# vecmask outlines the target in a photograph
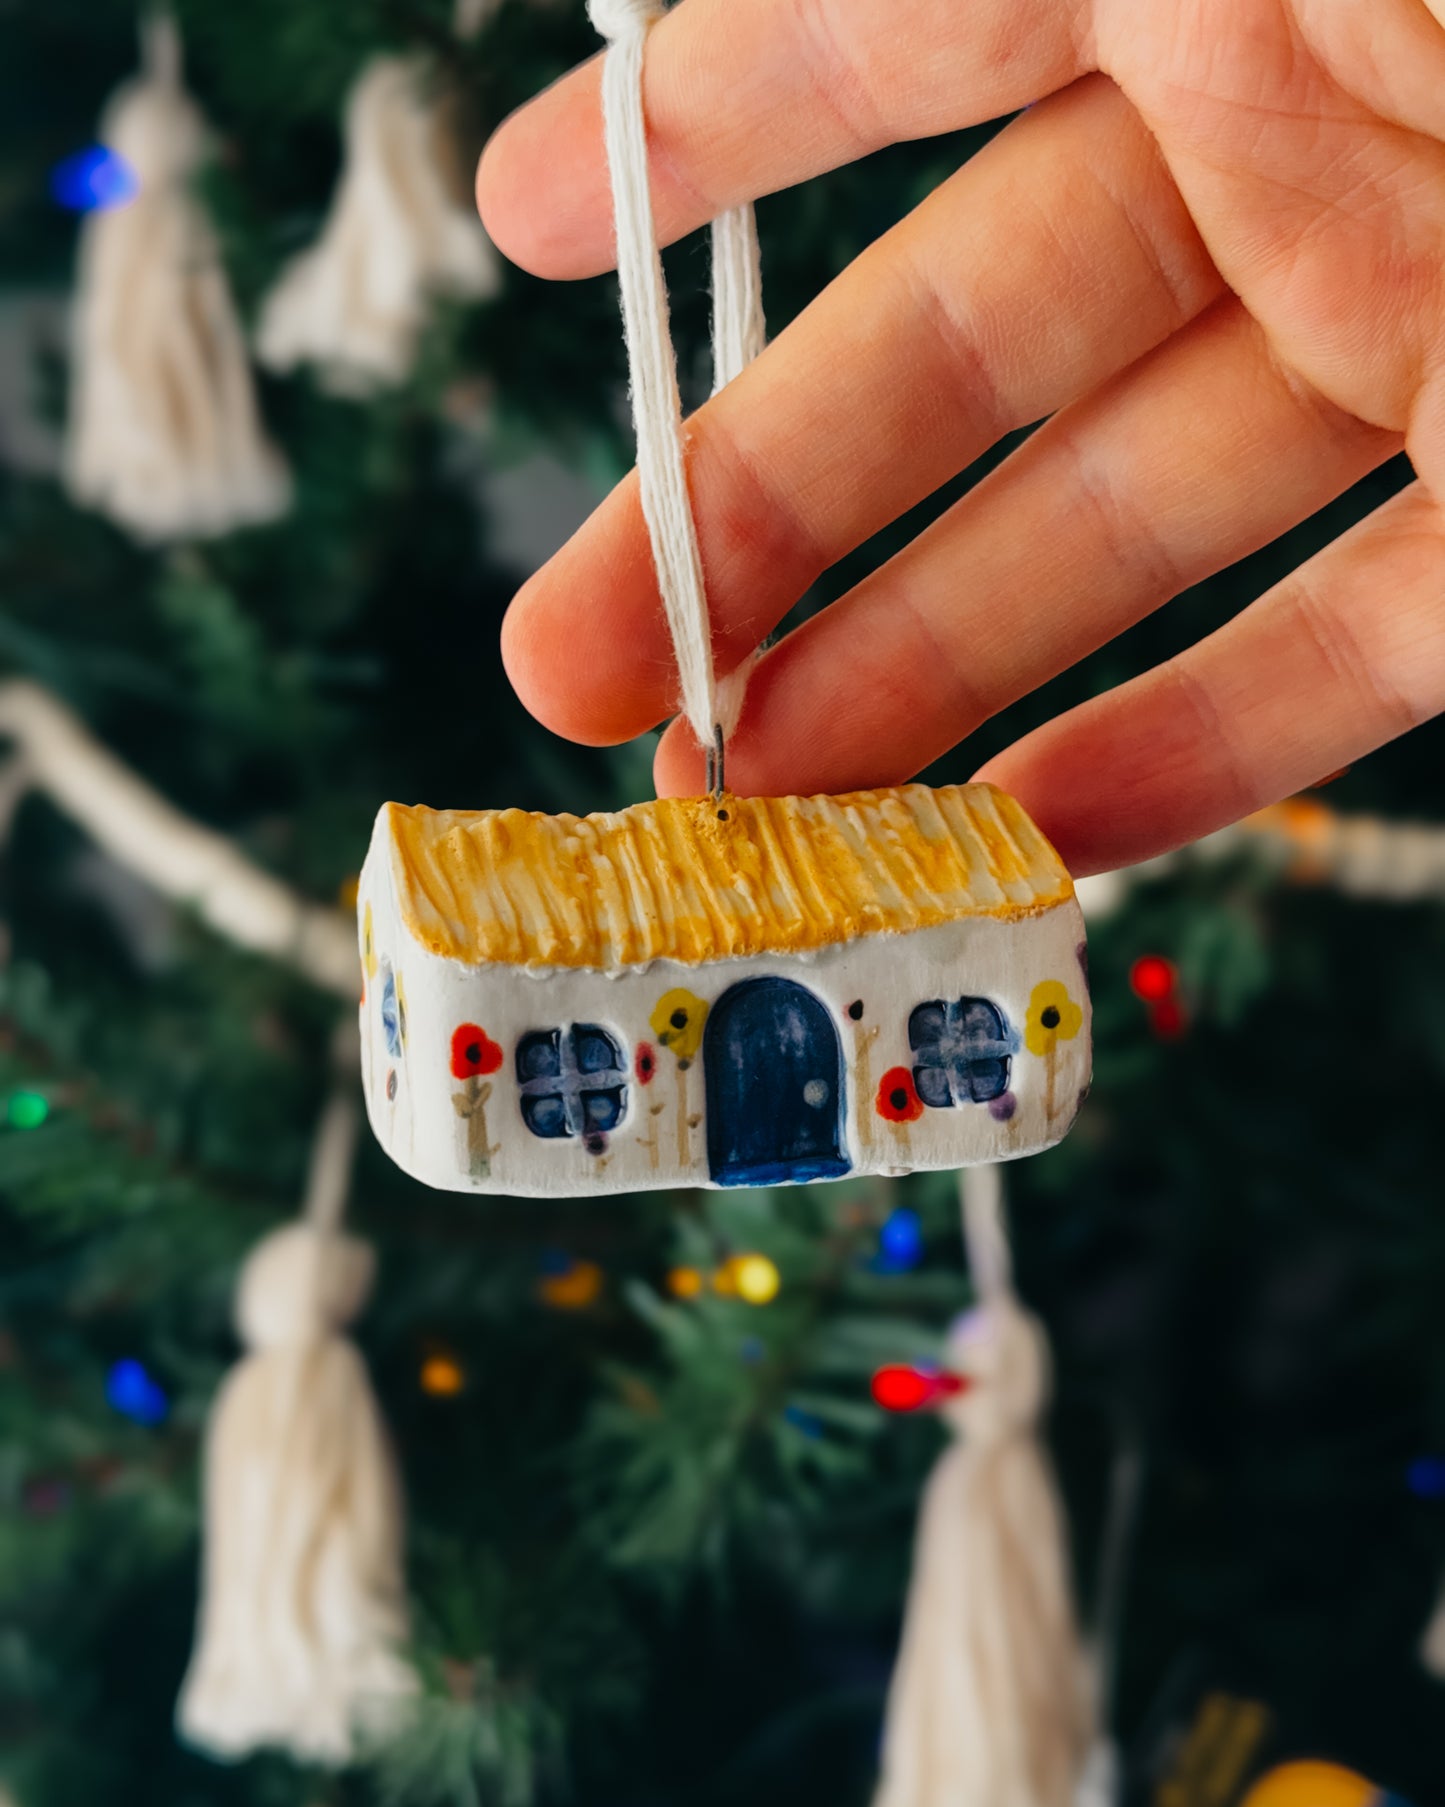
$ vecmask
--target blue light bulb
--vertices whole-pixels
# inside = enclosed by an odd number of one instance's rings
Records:
[[[1427,1455],[1412,1460],[1407,1469],[1407,1486],[1416,1497],[1432,1500],[1445,1499],[1445,1456]]]
[[[917,1266],[923,1255],[924,1242],[921,1221],[917,1212],[909,1207],[898,1207],[891,1212],[880,1229],[878,1265],[882,1271],[903,1271]]]
[[[107,1374],[106,1387],[107,1402],[118,1414],[146,1427],[156,1427],[168,1416],[169,1402],[164,1391],[138,1359],[122,1358],[112,1364]]]
[[[789,1403],[784,1408],[782,1416],[787,1423],[811,1440],[817,1440],[823,1438],[824,1430],[821,1421],[813,1414],[795,1403]]]
[[[68,210],[78,212],[102,211],[123,206],[139,193],[139,180],[132,166],[118,153],[103,145],[94,144],[74,153],[55,166],[51,176],[51,191],[55,201]]]

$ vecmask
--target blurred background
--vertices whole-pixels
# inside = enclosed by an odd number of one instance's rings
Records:
[[[632,462],[614,280],[541,285],[472,240],[416,277],[426,305],[338,354],[251,354],[282,273],[327,231],[345,158],[387,160],[386,124],[343,150],[347,100],[378,57],[420,57],[414,104],[457,200],[487,130],[596,43],[575,0],[327,0],[177,1],[184,84],[210,135],[105,110],[140,65],[134,8],[121,0],[0,0],[0,828],[0,1776],[18,1807],[316,1807],[327,1804],[843,1807],[869,1799],[919,1492],[943,1436],[930,1416],[892,1417],[869,1397],[874,1366],[929,1356],[968,1297],[951,1179],[552,1203],[425,1193],[362,1138],[349,1215],[380,1256],[374,1299],[357,1332],[406,1477],[417,1710],[404,1731],[339,1776],[274,1753],[221,1767],[177,1742],[172,1719],[197,1607],[199,1449],[208,1404],[237,1354],[230,1299],[243,1254],[298,1206],[345,1001],[284,947],[251,951],[144,873],[17,728],[15,679],[40,684],[146,783],[328,916],[345,917],[379,803],[590,811],[649,796],[651,741],[594,753],[549,737],[511,697],[496,646],[507,598]],[[1438,816],[1445,732],[1436,724],[1379,753],[1270,825],[1101,893],[1091,928],[1097,1085],[1068,1143],[1009,1172],[1020,1290],[1048,1324],[1058,1367],[1052,1431],[1087,1623],[1104,1614],[1114,1730],[1129,1803],[1229,1807],[1255,1771],[1291,1755],[1330,1758],[1423,1807],[1445,1799],[1445,1695],[1419,1659],[1445,1559],[1444,906],[1398,882],[1396,826]],[[767,304],[774,332],[988,134],[904,146],[759,206]],[[153,477],[127,498],[95,444],[77,453],[86,399],[165,389],[189,331],[250,374],[257,414],[224,422],[253,493],[228,516],[223,484],[185,500],[203,457],[124,448]],[[1391,465],[1280,544],[1195,590],[981,732],[929,776],[956,781],[1026,728],[1202,635],[1402,484]],[[687,396],[707,392],[706,235],[668,255]],[[799,611],[821,607],[982,474],[982,465],[830,575]],[[1339,883],[1336,817],[1377,818],[1366,879]],[[150,349],[116,346],[114,309],[152,312]],[[777,1280],[743,1297],[725,1276],[750,1254]],[[180,89],[153,41],[149,79]]]

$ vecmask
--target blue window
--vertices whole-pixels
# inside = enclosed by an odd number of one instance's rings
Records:
[[[393,1058],[400,1058],[404,1051],[406,1030],[405,1011],[394,973],[388,964],[383,963],[380,1013],[386,1049]]]
[[[991,1003],[978,997],[922,1003],[910,1013],[909,1041],[913,1056],[913,1078],[919,1097],[926,1106],[943,1108],[970,1102],[981,1103],[1000,1097],[1008,1088],[1013,1044],[1001,1012]]]
[[[528,1033],[517,1044],[516,1065],[524,1123],[535,1136],[548,1139],[604,1134],[620,1125],[626,1111],[628,1074],[621,1045],[609,1032],[597,1026],[584,1024]]]

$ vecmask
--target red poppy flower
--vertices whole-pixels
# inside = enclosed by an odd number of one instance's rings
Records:
[[[655,1052],[651,1043],[643,1041],[636,1047],[634,1067],[637,1080],[643,1086],[650,1084],[656,1073],[656,1059]]]
[[[903,1123],[915,1121],[922,1116],[924,1107],[915,1087],[911,1070],[900,1066],[891,1069],[885,1073],[879,1083],[876,1106],[879,1115],[889,1122]]]
[[[490,1039],[482,1028],[475,1024],[461,1024],[454,1032],[451,1041],[451,1071],[456,1078],[463,1079],[496,1073],[503,1063],[503,1051],[500,1045]]]

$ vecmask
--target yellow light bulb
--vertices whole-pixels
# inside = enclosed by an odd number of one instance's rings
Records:
[[[553,1309],[566,1310],[582,1309],[593,1303],[603,1290],[605,1276],[600,1266],[593,1261],[575,1261],[564,1272],[546,1276],[539,1284],[539,1294],[543,1301]]]
[[[752,1253],[734,1257],[729,1263],[733,1287],[737,1295],[752,1305],[761,1306],[771,1302],[778,1294],[781,1282],[778,1269],[770,1259],[763,1254]]]
[[[450,1356],[439,1354],[428,1357],[421,1368],[420,1383],[423,1391],[431,1395],[440,1397],[453,1396],[461,1392],[465,1384],[464,1372],[458,1363]]]
[[[1369,1781],[1335,1764],[1321,1761],[1290,1762],[1271,1771],[1255,1783],[1245,1798],[1242,1807],[1369,1807],[1380,1800],[1379,1792]]]

